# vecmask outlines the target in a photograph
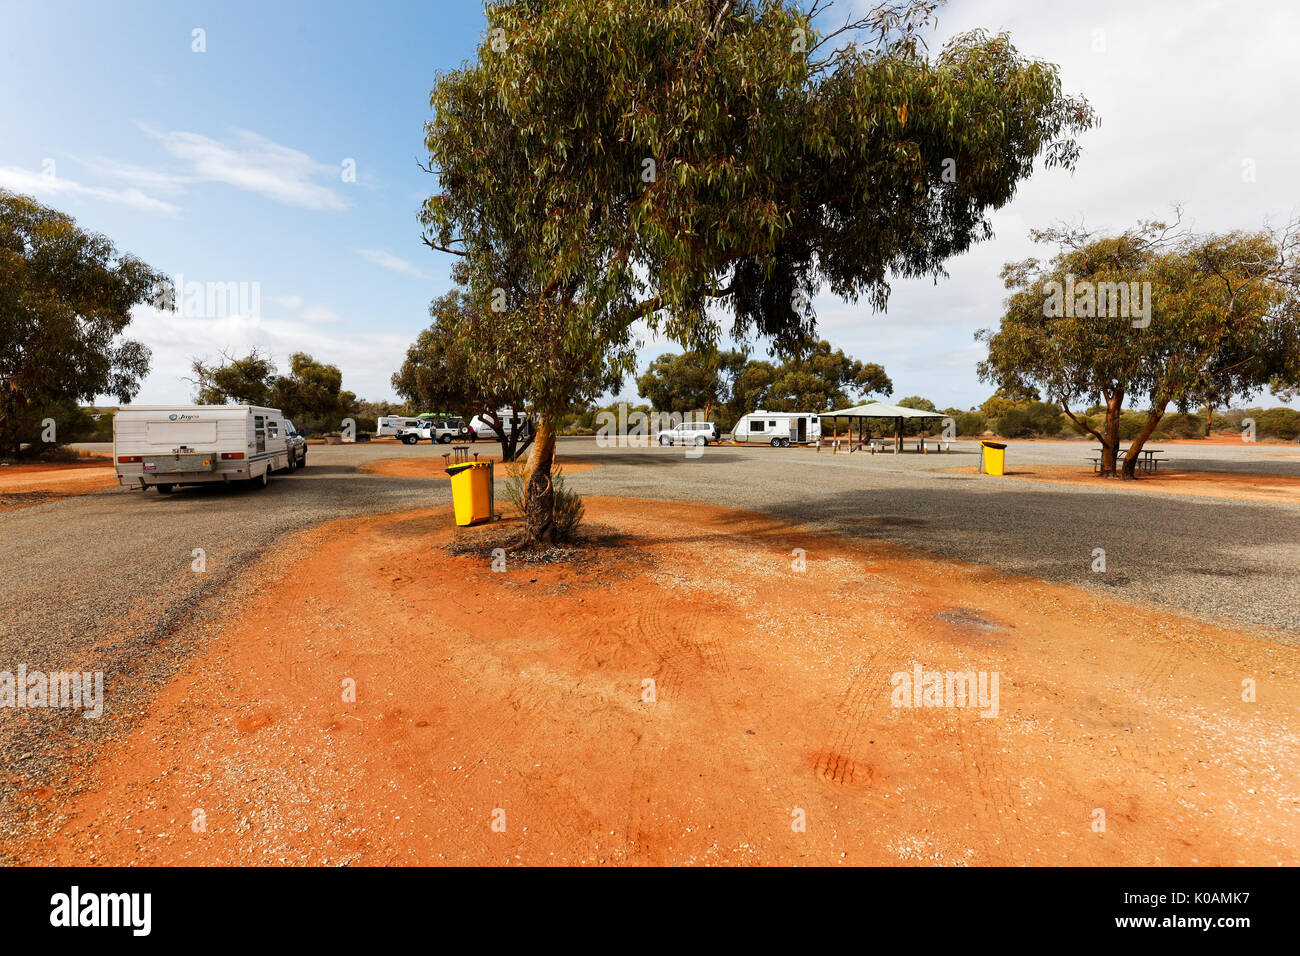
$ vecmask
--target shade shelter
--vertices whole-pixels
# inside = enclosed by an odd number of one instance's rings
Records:
[[[902,431],[904,419],[942,419],[946,417],[945,413],[921,410],[873,402],[857,406],[822,413],[822,419],[831,418],[838,435],[838,419],[848,419],[849,437],[852,442],[853,421],[858,421],[859,441],[863,440],[866,420],[871,419],[893,420],[895,424],[895,452],[902,452]]]

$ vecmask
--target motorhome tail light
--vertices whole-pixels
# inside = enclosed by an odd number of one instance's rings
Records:
[[[142,456],[119,456],[117,459],[118,463],[142,463]]]
[[[243,452],[225,452],[221,454],[221,460],[242,460],[245,456]]]

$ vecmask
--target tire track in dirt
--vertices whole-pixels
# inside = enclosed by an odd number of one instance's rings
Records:
[[[661,784],[664,751],[651,749],[658,738],[656,720],[691,720],[703,710],[715,725],[723,718],[720,691],[726,693],[738,678],[720,641],[701,636],[710,617],[692,598],[680,604],[669,599],[643,601],[634,626],[640,642],[655,656],[657,670],[650,675],[655,682],[655,701],[647,715],[645,730],[637,732],[632,754],[634,786],[628,795],[626,827],[628,861],[663,863],[662,854],[653,848],[665,846],[665,841],[654,838],[663,828],[662,803],[669,791]],[[680,620],[684,609],[686,620]]]
[[[1021,863],[1018,840],[1012,837],[1011,830],[1017,817],[1015,800],[1008,785],[1003,762],[997,751],[998,737],[991,729],[983,726],[990,721],[971,714],[952,714],[950,723],[955,725],[955,739],[968,772],[963,776],[975,813],[975,831],[985,858],[975,862],[986,865],[1017,865]]]
[[[889,642],[876,650],[865,662],[854,669],[834,713],[828,735],[829,746],[814,755],[813,772],[818,779],[834,786],[869,790],[877,775],[876,767],[855,755],[861,754],[861,741],[868,733],[884,699],[888,696],[890,677],[896,668],[895,645]]]
[[[1164,695],[1160,688],[1169,684],[1184,662],[1186,655],[1176,639],[1161,635],[1152,635],[1140,645],[1145,649],[1152,648],[1137,669],[1131,688],[1125,692],[1124,703],[1117,709],[1123,725],[1116,747],[1118,758],[1128,764],[1130,775],[1136,763],[1142,771],[1159,764],[1162,752],[1152,746],[1145,724],[1151,707],[1157,705]]]
[[[698,637],[708,616],[692,599],[680,604],[668,601],[644,602],[636,620],[637,631],[645,646],[653,652],[659,663],[660,673],[655,678],[657,696],[678,695],[688,686],[695,686],[704,691],[700,698],[717,714],[720,703],[716,694],[707,692],[714,687],[731,685],[737,678],[725,651],[718,640]],[[671,619],[664,611],[670,603],[675,613]],[[681,621],[684,607],[686,621]]]
[[[421,519],[404,516],[404,520],[388,519],[348,535],[335,545],[342,553],[337,566],[347,571],[326,584],[294,583],[289,590],[290,600],[314,609],[312,617],[324,627],[349,633],[354,666],[306,657],[329,672],[316,688],[323,695],[341,695],[341,680],[350,677],[356,681],[361,714],[351,714],[338,696],[328,709],[332,728],[344,727],[348,718],[361,722],[355,732],[366,738],[372,725],[384,725],[388,760],[402,772],[391,780],[414,804],[405,806],[391,793],[386,798],[404,814],[413,811],[431,823],[433,832],[452,836],[445,845],[451,863],[458,856],[473,860],[501,859],[502,841],[492,839],[490,812],[481,807],[471,807],[475,774],[500,753],[504,726],[488,724],[495,733],[475,734],[478,761],[471,764],[463,757],[450,764],[442,749],[430,757],[427,744],[418,739],[425,723],[430,733],[447,735],[452,728],[436,723],[447,703],[464,691],[442,666],[422,670],[418,676],[424,697],[437,713],[424,716],[387,706],[378,695],[384,685],[412,679],[387,667],[401,658],[394,635],[426,617],[426,610],[407,597],[388,594],[379,609],[384,619],[374,617],[376,583],[390,579],[385,563],[399,556],[412,524]],[[394,863],[409,863],[415,848],[404,845],[370,846],[356,861],[375,864],[387,854]],[[285,641],[290,672],[301,669],[304,634],[290,634]],[[390,730],[399,726],[406,732],[395,736]],[[361,672],[374,667],[374,674]]]

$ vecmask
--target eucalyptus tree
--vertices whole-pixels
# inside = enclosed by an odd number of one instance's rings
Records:
[[[715,408],[726,406],[732,399],[734,383],[749,361],[744,352],[733,350],[716,350],[711,352],[687,351],[681,354],[667,353],[651,361],[645,372],[636,378],[638,394],[647,399],[655,410],[689,412],[702,409],[707,420]]]
[[[1102,442],[1102,473],[1135,477],[1139,454],[1171,404],[1187,409],[1207,396],[1250,395],[1271,383],[1300,382],[1300,270],[1300,228],[1294,223],[1278,233],[1267,230],[1211,235],[1173,234],[1161,223],[1144,223],[1120,236],[1100,237],[1077,230],[1048,230],[1034,235],[1063,244],[1047,265],[1032,259],[1006,265],[1002,275],[1011,292],[998,330],[982,329],[976,337],[988,345],[988,356],[979,366],[980,378],[1017,393],[1037,387],[1084,431]],[[1148,419],[1129,445],[1122,469],[1118,464],[1121,413],[1125,402],[1145,405]],[[1098,404],[1106,406],[1102,428],[1096,428],[1075,411]]]
[[[833,349],[828,341],[822,339],[796,355],[788,356],[778,368],[763,400],[763,408],[778,411],[824,411],[865,399],[872,394],[886,396],[892,393],[893,384],[879,363],[864,363],[845,354],[842,349]]]
[[[247,355],[238,357],[222,351],[220,361],[211,362],[201,358],[193,358],[191,364],[193,378],[188,379],[195,387],[195,403],[209,405],[240,404],[270,406],[276,378],[276,367],[270,355],[255,346]]]
[[[436,79],[425,140],[438,186],[420,212],[427,245],[460,257],[452,275],[477,304],[465,344],[475,378],[512,383],[524,391],[539,423],[525,487],[525,544],[554,538],[550,480],[557,417],[591,375],[627,373],[639,336],[648,328],[698,350],[715,348],[728,312],[736,340],[763,335],[782,352],[806,345],[816,329],[812,298],[822,289],[884,309],[892,277],[942,276],[945,261],[991,235],[988,213],[1006,203],[1040,157],[1049,166],[1073,167],[1079,153],[1076,136],[1095,121],[1087,102],[1063,94],[1056,67],[1020,55],[1007,35],[978,31],[956,36],[932,56],[921,38],[934,22],[935,2],[887,2],[841,23],[822,0],[520,0],[487,5],[487,28],[473,59]]]
[[[1118,236],[1102,237],[1064,227],[1033,231],[1035,241],[1058,243],[1059,251],[1047,265],[1034,258],[1004,265],[1001,278],[1011,292],[998,330],[982,329],[975,337],[988,345],[988,357],[977,366],[982,380],[995,383],[1000,393],[1019,395],[1040,390],[1080,428],[1101,442],[1102,473],[1114,474],[1118,461],[1120,418],[1125,401],[1141,390],[1146,362],[1143,346],[1150,339],[1143,315],[1135,318],[1132,297],[1133,282],[1141,289],[1156,246],[1167,239],[1170,229],[1164,222],[1145,223]],[[1111,308],[1109,293],[1098,316],[1095,291],[1097,287],[1126,289],[1125,308]],[[1104,404],[1105,414],[1101,429],[1091,425],[1078,409]],[[1070,294],[1056,309],[1053,294],[1059,289]],[[1082,287],[1092,291],[1075,303],[1075,292]]]
[[[0,376],[0,456],[16,456],[24,442],[36,443],[42,417],[51,408],[94,399],[97,395],[114,395],[122,403],[132,399],[149,367],[150,350],[141,343],[124,337],[134,307],[151,301],[166,277],[135,257],[119,251],[107,237],[81,229],[72,217],[39,203],[29,197],[0,189]]]

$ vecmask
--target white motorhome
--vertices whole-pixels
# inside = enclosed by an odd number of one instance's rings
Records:
[[[520,424],[520,439],[525,440],[531,435],[531,425],[524,411],[520,410],[516,412],[509,408],[497,409],[497,414],[503,430],[508,437],[513,431],[513,421],[518,420]],[[470,423],[470,427],[474,432],[477,438],[498,441],[500,437],[491,423],[481,416],[475,416]]]
[[[161,493],[169,493],[176,485],[250,481],[259,488],[268,485],[272,471],[296,467],[289,435],[290,428],[279,409],[254,406],[188,406],[123,406],[114,417],[114,459],[117,477],[122,486],[142,488],[155,487]]]
[[[774,447],[788,447],[793,444],[814,444],[819,442],[821,437],[820,414],[809,412],[772,412],[757,410],[742,417],[733,429],[732,440],[738,443],[758,443],[769,444]]]

